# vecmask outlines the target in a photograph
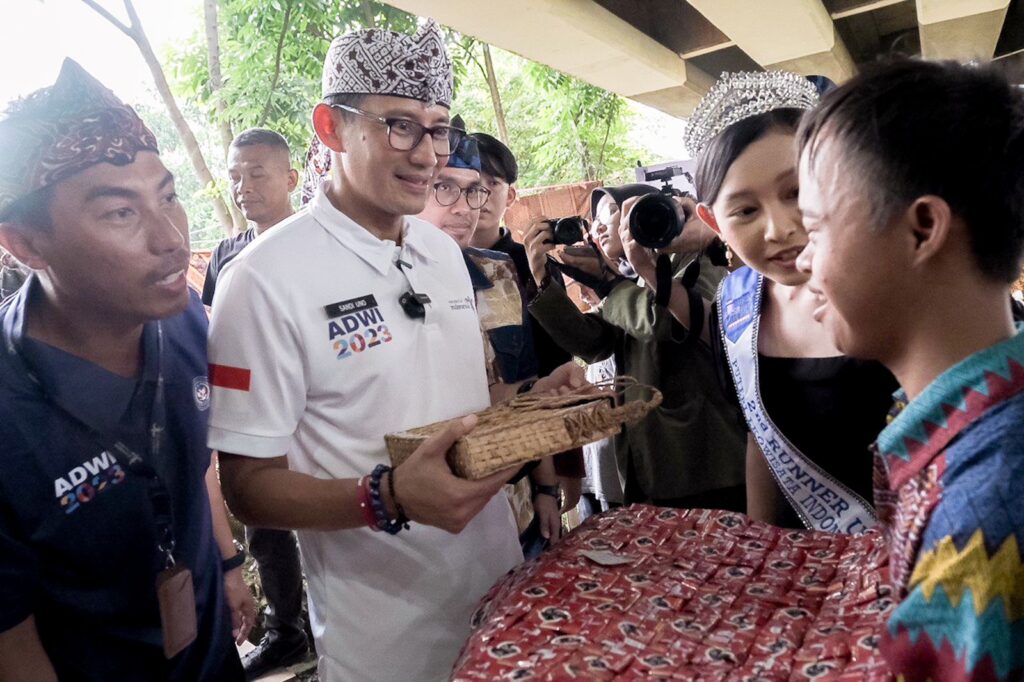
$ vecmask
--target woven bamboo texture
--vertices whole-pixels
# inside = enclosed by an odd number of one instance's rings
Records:
[[[590,443],[617,434],[623,424],[636,422],[661,403],[661,393],[655,388],[639,383],[631,377],[618,377],[610,381],[584,387],[566,395],[523,395],[478,413],[478,424],[474,430],[456,442],[448,454],[448,462],[456,476],[474,480],[483,478],[497,471]],[[439,422],[399,433],[385,435],[385,441],[393,464],[397,466],[407,458],[427,439],[445,426],[446,422]]]

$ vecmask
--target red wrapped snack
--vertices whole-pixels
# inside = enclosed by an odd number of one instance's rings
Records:
[[[675,510],[636,505],[593,518],[542,556],[515,569],[487,595],[474,618],[475,629],[456,663],[453,680],[736,680],[885,679],[887,675],[876,646],[893,603],[886,580],[887,549],[880,532],[851,536],[778,529],[733,513],[703,510]]]

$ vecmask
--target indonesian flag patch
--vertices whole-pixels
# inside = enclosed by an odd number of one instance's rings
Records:
[[[210,385],[216,387],[247,392],[250,390],[251,376],[251,371],[246,368],[235,367],[224,365],[210,364],[208,376]]]

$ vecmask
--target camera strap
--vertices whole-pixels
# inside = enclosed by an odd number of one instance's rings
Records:
[[[671,299],[673,283],[672,272],[672,264],[670,258],[667,254],[661,254],[657,256],[655,274],[656,272],[655,303],[659,306],[664,308],[668,306]]]
[[[167,569],[175,565],[173,554],[176,542],[174,537],[172,504],[170,494],[154,467],[133,449],[120,440],[111,438],[81,418],[71,409],[46,390],[22,351],[21,339],[15,336],[9,339],[11,348],[20,361],[27,376],[42,393],[43,399],[82,427],[97,444],[108,452],[125,471],[147,481],[147,495],[152,508],[154,524],[156,528],[157,548]],[[148,453],[150,460],[157,458],[161,450],[166,423],[165,389],[162,363],[163,357],[163,337],[162,326],[159,320],[156,324],[157,340],[157,379],[150,411],[149,442]]]

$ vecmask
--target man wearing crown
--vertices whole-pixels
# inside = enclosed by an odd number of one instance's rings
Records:
[[[390,468],[383,435],[485,409],[490,402],[473,288],[458,245],[438,229],[413,216],[423,211],[437,174],[465,134],[450,125],[452,70],[439,27],[430,20],[413,36],[372,29],[340,36],[330,46],[323,71],[321,103],[312,111],[316,136],[306,172],[308,206],[240,254],[222,273],[211,324],[211,384],[214,391],[209,445],[220,451],[225,496],[234,512],[248,525],[297,529],[308,586],[311,619],[322,680],[445,680],[468,631],[473,608],[492,583],[523,558],[509,504],[497,493],[511,472],[472,482],[453,477],[443,456],[451,444],[473,426],[474,418],[455,421],[398,467]]]

